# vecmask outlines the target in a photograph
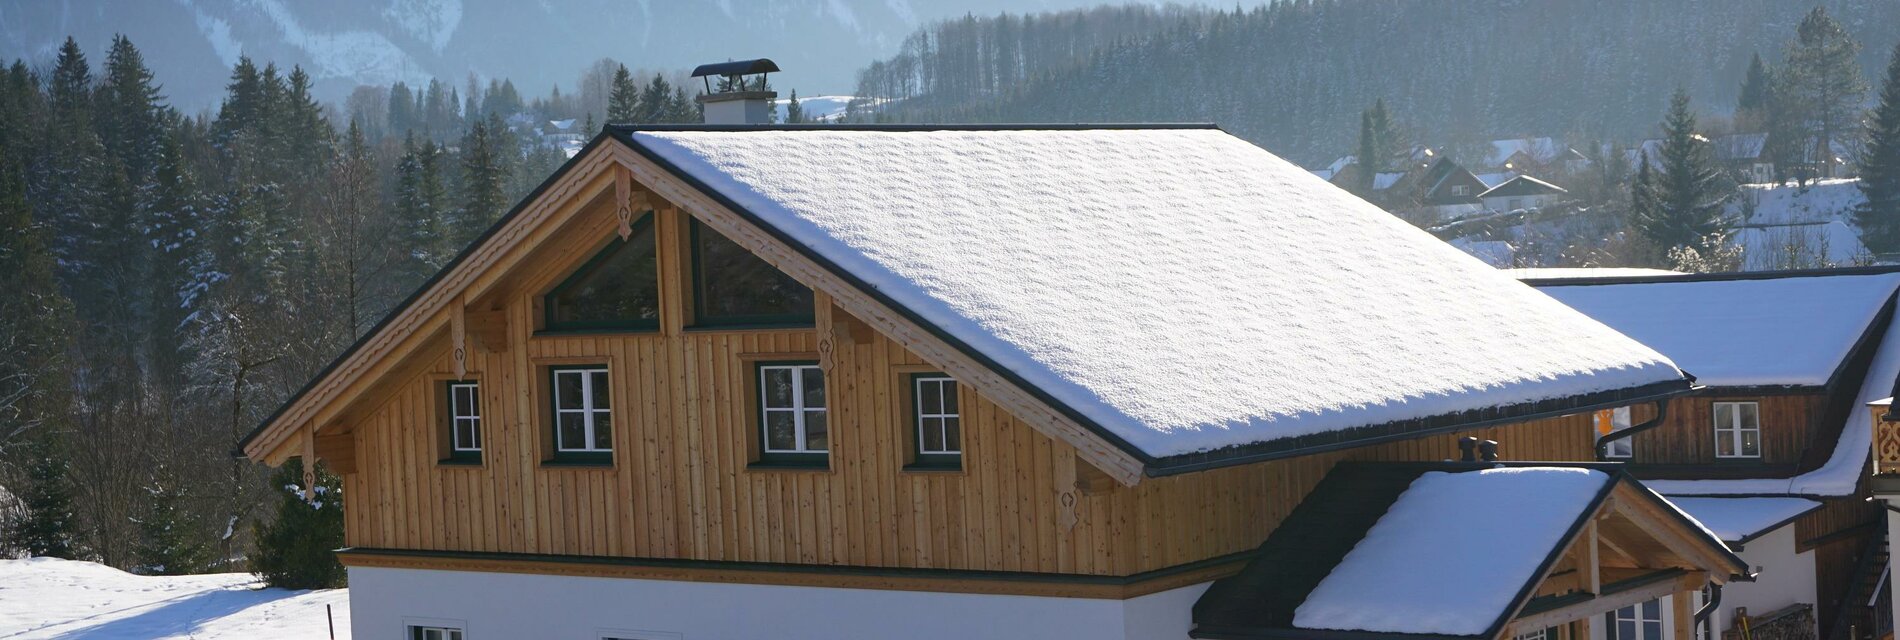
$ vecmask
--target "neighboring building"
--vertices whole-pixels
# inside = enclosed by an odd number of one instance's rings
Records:
[[[1482,169],[1493,172],[1532,173],[1542,175],[1569,174],[1580,170],[1588,165],[1588,158],[1559,140],[1547,137],[1527,138],[1495,140],[1491,142],[1481,165]]]
[[[1568,193],[1565,189],[1544,181],[1528,176],[1517,176],[1485,191],[1478,196],[1485,210],[1506,212],[1539,209],[1566,200]]]
[[[1669,401],[1659,422],[1652,406],[1600,414],[1598,428],[1610,436],[1625,431],[1634,435],[1606,442],[1606,457],[1627,461],[1627,469],[1714,531],[1760,574],[1754,582],[1729,585],[1714,618],[1716,632],[1739,632],[1737,608],[1745,608],[1758,635],[1765,625],[1811,625],[1821,639],[1868,638],[1877,621],[1870,603],[1884,597],[1876,587],[1879,566],[1868,563],[1886,553],[1880,510],[1869,505],[1865,475],[1871,426],[1865,402],[1890,395],[1900,368],[1900,325],[1892,321],[1900,268],[1704,275],[1644,275],[1528,281],[1556,299],[1664,353],[1698,380],[1698,392]]]
[[[1764,133],[1746,133],[1718,136],[1711,141],[1717,160],[1726,167],[1739,183],[1772,183],[1775,177],[1775,165],[1765,152],[1768,135]]]
[[[1687,640],[1694,593],[1749,574],[1745,562],[1618,466],[1597,464],[1591,414],[1689,394],[1690,383],[1668,358],[1528,288],[1254,146],[1209,126],[1026,126],[610,127],[243,441],[245,455],[270,463],[319,460],[343,477],[353,634],[360,639],[449,632],[464,638],[984,638],[1471,637],[1587,637],[1624,620]]]

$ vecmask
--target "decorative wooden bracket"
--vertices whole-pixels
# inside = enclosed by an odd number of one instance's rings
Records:
[[[613,169],[614,177],[615,199],[617,206],[616,214],[618,221],[618,234],[623,241],[630,238],[632,231],[631,226],[633,217],[632,198],[632,180],[631,173],[625,166],[615,165]]]
[[[458,299],[451,303],[450,315],[451,333],[451,356],[454,373],[458,379],[466,378],[467,372],[468,349],[466,323],[466,309],[462,300]]]
[[[303,495],[306,502],[315,503],[317,499],[316,489],[317,483],[316,467],[318,463],[314,431],[313,429],[305,429],[301,431],[302,449],[301,459],[302,463]]]
[[[832,326],[835,313],[835,308],[829,295],[821,291],[814,291],[815,317],[815,326],[821,328],[816,334],[820,368],[828,373],[833,369],[835,362],[836,338],[831,331],[822,330],[822,328]]]

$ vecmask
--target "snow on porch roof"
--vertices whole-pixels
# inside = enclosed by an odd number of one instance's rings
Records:
[[[1706,386],[1818,386],[1827,384],[1900,285],[1900,273],[1866,275],[1814,275],[1749,279],[1701,279],[1661,276],[1654,283],[1625,278],[1609,285],[1578,280],[1540,284],[1541,291],[1665,354]]]
[[[621,140],[732,205],[940,334],[1149,457],[1168,457],[1368,426],[1682,384],[1680,373],[1664,356],[1550,299],[1262,149],[1211,127],[1021,127],[915,128],[614,128]]]
[[[1725,542],[1744,543],[1821,506],[1817,501],[1791,497],[1672,497],[1666,498]]]
[[[1613,477],[1599,470],[1556,467],[1518,467],[1455,473],[1432,471],[1419,476],[1295,610],[1294,625],[1299,628],[1471,636],[1482,635],[1519,596],[1521,590],[1585,515],[1594,508]]]

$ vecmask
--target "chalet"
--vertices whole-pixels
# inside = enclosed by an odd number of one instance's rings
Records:
[[[1486,210],[1504,212],[1537,209],[1563,201],[1568,195],[1567,190],[1545,181],[1528,176],[1521,175],[1509,179],[1479,194],[1478,197]]]
[[[1537,173],[1543,175],[1575,172],[1588,165],[1588,160],[1584,155],[1560,141],[1547,137],[1492,140],[1485,152],[1480,168],[1495,172]]]
[[[1242,637],[1689,638],[1695,592],[1749,577],[1749,566],[1620,466],[1597,461],[1595,411],[1664,401],[1692,390],[1670,359],[1564,306],[1252,145],[1210,126],[704,126],[609,127],[242,442],[246,455],[273,465],[296,457],[342,476],[355,638],[1238,638]]]
[[[1881,596],[1876,583],[1885,544],[1879,508],[1870,507],[1865,479],[1871,419],[1863,404],[1891,395],[1900,366],[1900,325],[1892,322],[1895,293],[1900,289],[1900,270],[1885,268],[1708,275],[1625,275],[1528,281],[1554,298],[1662,352],[1698,379],[1698,391],[1657,405],[1601,413],[1598,428],[1606,434],[1606,458],[1628,461],[1624,467],[1715,532],[1760,574],[1753,583],[1730,585],[1712,620],[1718,633],[1794,627],[1819,636],[1762,635],[1766,637],[1866,638],[1876,619],[1868,604]]]

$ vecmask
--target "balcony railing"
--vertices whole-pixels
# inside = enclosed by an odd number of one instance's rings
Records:
[[[1890,421],[1881,419],[1888,409],[1884,406],[1874,406],[1874,429],[1873,448],[1875,464],[1875,474],[1880,475],[1900,475],[1900,421]]]

